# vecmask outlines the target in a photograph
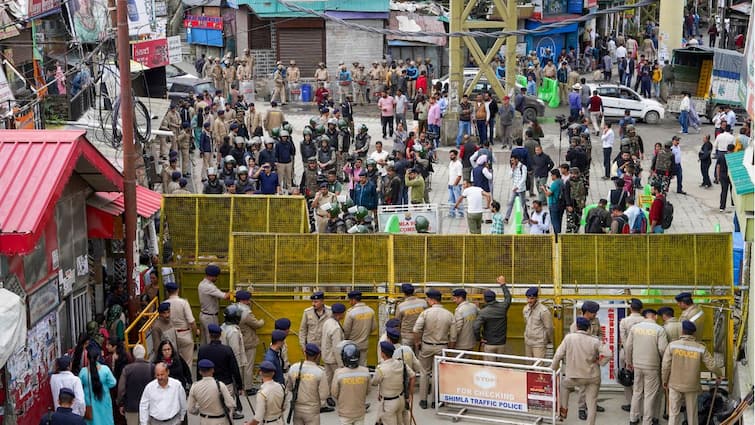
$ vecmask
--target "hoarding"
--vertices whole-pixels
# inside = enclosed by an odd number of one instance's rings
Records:
[[[168,44],[167,39],[163,38],[162,39],[150,40],[134,43],[132,45],[132,57],[134,61],[139,63],[148,68],[152,68],[164,66],[169,64]]]
[[[500,367],[458,363],[443,362],[438,365],[439,385],[438,389],[440,402],[474,407],[526,413],[528,409],[527,388],[527,371],[511,369]]]

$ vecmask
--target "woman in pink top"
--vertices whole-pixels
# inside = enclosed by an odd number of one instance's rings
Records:
[[[381,113],[382,138],[386,139],[388,134],[392,138],[394,133],[393,126],[395,101],[392,96],[388,96],[387,92],[383,92],[381,97],[378,101],[378,107]],[[389,132],[385,132],[387,128]]]
[[[359,180],[359,175],[363,168],[363,162],[362,158],[356,158],[353,166],[348,163],[343,167],[343,171],[344,175],[348,177],[349,181],[348,187],[350,196],[353,198],[353,193],[355,185]]]

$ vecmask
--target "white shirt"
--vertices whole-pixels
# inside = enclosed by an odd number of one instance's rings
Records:
[[[73,390],[75,395],[72,408],[73,412],[81,416],[83,416],[85,412],[85,397],[82,384],[79,378],[69,371],[65,371],[52,375],[50,378],[50,386],[55,410],[59,407],[58,397],[59,393],[62,388],[68,388]]]
[[[395,99],[395,113],[402,114],[406,112],[406,107],[408,103],[408,100],[406,96],[402,94],[401,96],[396,96]]]
[[[688,96],[684,96],[680,104],[680,111],[689,111],[690,109],[690,100]]]
[[[539,213],[531,209],[530,216],[530,220],[534,220],[538,223],[530,223],[529,226],[530,234],[544,234],[549,231],[550,223],[547,209],[542,209]]]
[[[385,161],[389,155],[388,151],[383,150],[382,152],[373,151],[370,155],[370,159],[374,160],[378,163],[377,168],[381,176],[387,175],[387,170],[386,172],[385,166],[380,164],[380,161]]]
[[[627,207],[627,208],[624,212],[628,219],[628,224],[631,230],[632,228],[633,230],[635,220],[641,215],[643,214],[641,209],[635,205],[632,205]]]
[[[601,136],[602,143],[602,147],[605,148],[612,148],[614,143],[615,136],[613,130],[609,127],[606,132]]]
[[[617,59],[624,58],[626,57],[627,53],[627,49],[622,45],[617,48],[615,54]]]
[[[150,417],[160,421],[166,421],[178,415],[180,420],[184,418],[186,411],[186,395],[184,389],[179,381],[173,378],[168,378],[168,383],[165,388],[161,387],[156,379],[151,381],[144,389],[140,402],[139,415],[140,425],[148,425],[150,421]]]
[[[726,120],[728,124],[729,128],[733,128],[736,123],[736,115],[734,111],[733,110],[729,110],[726,114]]]
[[[457,184],[456,182],[457,178],[462,176],[462,166],[461,162],[458,158],[454,161],[449,161],[448,172],[449,177],[448,182],[448,186],[452,186],[461,184],[461,178]]]
[[[462,197],[467,199],[467,210],[468,214],[478,213],[482,213],[484,211],[483,196],[483,190],[479,187],[471,186],[462,190]]]
[[[735,144],[735,137],[731,133],[727,132],[722,132],[716,137],[714,145],[716,150],[720,152],[726,152],[728,144]]]
[[[526,189],[526,185],[527,167],[523,164],[519,163],[516,167],[511,170],[512,187],[516,188],[516,192],[524,192]]]

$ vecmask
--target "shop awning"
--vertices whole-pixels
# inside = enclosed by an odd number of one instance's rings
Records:
[[[748,16],[751,14],[752,8],[752,3],[750,2],[745,2],[737,4],[731,6],[730,8],[735,11]]]
[[[7,255],[25,254],[33,251],[38,239],[48,220],[52,218],[58,200],[74,172],[96,191],[114,192],[122,190],[123,181],[120,173],[84,136],[86,132],[79,130],[0,130],[0,180],[3,188],[0,192],[0,253]]]
[[[124,194],[118,192],[95,192],[87,201],[87,205],[98,209],[112,215],[121,215],[125,210]],[[150,218],[161,209],[162,201],[162,194],[156,192],[142,186],[136,186],[136,193],[137,203],[136,207],[138,216],[145,218]]]
[[[548,35],[552,35],[564,33],[572,33],[578,31],[578,23],[575,23],[555,28],[545,31],[530,35],[533,37],[539,37]],[[529,20],[525,20],[525,29],[531,30],[536,29],[546,24],[539,21]]]
[[[13,292],[0,288],[0,323],[4,323],[0,330],[0,368],[3,368],[10,356],[25,344],[27,331],[26,324],[26,309],[23,300]]]
[[[410,32],[445,32],[445,28],[442,22],[438,20],[437,16],[418,15],[414,13],[398,12],[391,11],[389,18],[389,28],[392,30],[398,30]],[[447,42],[447,37],[416,36],[399,36],[387,35],[386,40],[398,40],[419,42],[439,46],[446,46]]]

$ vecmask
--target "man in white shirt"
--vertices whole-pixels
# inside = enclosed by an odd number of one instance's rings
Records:
[[[736,115],[729,105],[725,106],[726,119],[728,126],[728,127],[733,134],[733,129],[736,123]]]
[[[616,49],[615,55],[617,60],[624,58],[627,56],[627,50],[624,46],[623,44],[621,45],[619,45]]]
[[[394,98],[395,108],[395,122],[397,126],[400,122],[406,130],[407,127],[406,116],[406,109],[408,104],[408,100],[401,90],[397,90]]]
[[[628,219],[628,224],[630,229],[634,229],[634,223],[643,213],[641,209],[635,205],[635,201],[633,197],[629,196],[626,200],[627,209],[624,212]]]
[[[459,217],[463,217],[465,213],[456,207],[457,202],[461,197],[462,164],[458,157],[458,150],[452,149],[449,154],[449,158],[450,160],[448,168],[448,188],[450,209],[448,217],[453,218],[458,214]]]
[[[74,400],[72,406],[73,413],[83,416],[85,413],[85,401],[82,383],[79,378],[70,371],[70,359],[67,355],[57,359],[56,362],[58,372],[52,375],[50,379],[50,385],[55,411],[59,406],[59,393],[62,388],[68,388],[74,390]]]
[[[611,127],[611,123],[605,122],[603,126],[603,133],[601,137],[603,152],[603,157],[604,173],[603,180],[607,180],[610,178],[611,160],[612,148],[614,144],[615,136],[613,131]]]
[[[526,191],[527,168],[525,164],[520,163],[519,159],[515,157],[510,157],[511,171],[512,192],[508,203],[504,221],[507,224],[513,208],[516,197],[520,198],[522,208],[524,213],[524,217],[527,217],[526,199],[525,195]]]
[[[715,139],[714,147],[718,155],[722,155],[726,154],[727,150],[727,146],[730,144],[735,145],[735,138],[732,133],[732,129],[730,128],[722,122],[721,129],[722,127],[722,131]]]
[[[688,134],[689,115],[690,107],[690,100],[688,92],[683,92],[683,97],[680,103],[680,111],[679,122],[681,126],[681,129],[679,133]]]
[[[469,180],[465,180],[463,184],[464,188],[461,193],[461,197],[456,202],[454,206],[457,209],[463,200],[467,198],[467,222],[470,234],[481,234],[482,215],[484,210],[490,207],[491,197],[489,193],[485,192],[480,188],[472,185],[472,184]],[[482,203],[484,199],[485,204]]]
[[[542,203],[538,200],[534,200],[532,206],[533,210],[530,214],[529,219],[529,234],[542,234],[549,233],[550,225],[550,219],[547,210],[542,209]]]
[[[375,148],[376,150],[371,153],[369,158],[373,160],[377,163],[377,167],[379,172],[381,176],[386,176],[387,172],[386,167],[387,163],[386,163],[389,153],[383,150],[383,145],[381,141],[377,141],[375,144]]]
[[[151,381],[144,389],[140,403],[139,415],[140,425],[150,425],[156,423],[163,425],[176,425],[181,423],[186,414],[186,394],[184,389],[179,380],[169,377],[169,373],[167,367],[164,363],[158,363],[155,367],[155,380]]]

